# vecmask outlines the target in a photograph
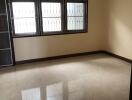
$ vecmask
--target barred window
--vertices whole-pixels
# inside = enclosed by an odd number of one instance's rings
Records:
[[[61,3],[56,3],[42,2],[42,11],[43,25],[43,32],[61,31]]]
[[[84,4],[82,3],[67,3],[67,27],[68,25],[67,29],[70,30],[83,30],[84,28]]]
[[[88,16],[87,13],[87,0],[66,0],[68,1],[62,0],[11,0],[9,3],[10,5],[11,23],[12,27],[11,25],[12,32],[14,37],[31,36],[36,36],[51,35],[77,33],[86,33],[88,28],[87,23]]]
[[[35,19],[36,21],[35,16],[35,3],[33,2],[12,2],[13,12],[13,18],[12,18],[14,22],[12,23],[14,23],[14,27],[15,33],[16,35],[27,34],[36,34],[36,23]]]

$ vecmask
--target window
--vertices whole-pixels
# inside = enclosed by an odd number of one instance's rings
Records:
[[[68,25],[67,29],[70,30],[83,30],[84,28],[84,4],[82,3],[67,3],[67,27]]]
[[[29,34],[36,34],[36,23],[35,19],[36,21],[35,16],[35,6],[34,2],[12,2],[13,12],[14,27],[15,33],[16,35]]]
[[[43,25],[43,32],[61,31],[61,3],[55,3],[44,2],[40,3],[42,4],[42,11]]]
[[[29,1],[21,0],[13,0],[10,2],[11,6],[11,10],[12,30],[14,36],[33,36],[40,35],[38,36],[44,35],[63,34],[87,32],[87,0],[46,0],[27,0]]]

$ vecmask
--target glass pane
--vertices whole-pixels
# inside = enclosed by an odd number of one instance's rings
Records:
[[[21,19],[14,19],[15,33],[17,34],[26,33],[31,34],[35,34],[36,30],[36,25],[35,18],[25,18]]]
[[[0,15],[0,31],[8,31],[7,16],[6,15],[2,15],[1,17]]]
[[[9,37],[8,33],[0,33],[0,49],[6,48],[10,48],[10,44]]]
[[[84,28],[84,17],[68,17],[68,30],[83,30]]]
[[[12,64],[11,53],[11,51],[9,50],[1,50],[0,53],[0,65],[8,65]]]
[[[43,31],[46,32],[57,31],[61,31],[61,18],[43,18]]]
[[[21,17],[35,17],[35,6],[34,2],[14,2],[12,3],[13,7],[13,10],[14,18]]]
[[[42,17],[61,17],[61,4],[59,3],[50,3],[44,2],[46,3],[42,3]]]
[[[67,3],[67,16],[83,16],[84,14],[84,4],[82,3]]]
[[[5,0],[0,0],[0,13],[6,13]]]

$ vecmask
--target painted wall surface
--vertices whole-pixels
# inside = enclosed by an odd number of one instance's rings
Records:
[[[107,14],[109,15],[107,15],[108,23],[107,21],[108,25],[107,30],[108,33],[106,39],[107,37],[107,47],[106,45],[107,49],[106,50],[113,53],[127,58],[132,59],[132,0],[109,0],[109,6]]]
[[[72,54],[77,53],[94,51],[98,50],[102,50],[103,47],[104,49],[105,28],[106,30],[105,20],[106,18],[104,13],[106,9],[106,0],[89,0],[89,5],[88,10],[89,8],[88,15],[89,13],[88,20],[88,33],[79,34],[61,35],[35,37],[23,38],[14,38],[14,45],[16,61],[27,60],[31,59],[44,58],[54,56],[64,55],[68,54]]]

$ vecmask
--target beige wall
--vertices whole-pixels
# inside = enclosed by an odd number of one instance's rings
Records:
[[[61,55],[78,53],[85,52],[100,50],[106,50],[108,51],[127,58],[132,60],[132,14],[131,10],[132,8],[131,3],[132,5],[132,0],[89,0],[89,15],[88,20],[89,18],[88,29],[89,29],[88,33],[80,34],[62,35],[38,37],[22,38],[14,38],[15,56],[17,61],[32,59],[48,57]]]
[[[108,6],[109,8],[107,14],[108,12],[107,18],[108,22],[107,33],[106,33],[107,35],[106,40],[107,38],[106,50],[108,51],[116,54],[127,58],[132,59],[132,0],[109,0],[109,6]]]
[[[31,59],[42,58],[46,57],[62,55],[69,54],[85,52],[100,50],[101,50],[104,48],[105,42],[103,41],[105,34],[106,25],[105,24],[106,18],[105,16],[106,0],[89,0],[89,18],[88,16],[89,22],[88,29],[89,29],[88,33],[80,34],[63,35],[49,36],[39,37],[21,38],[15,38],[14,41],[15,53],[16,61],[26,60]]]

